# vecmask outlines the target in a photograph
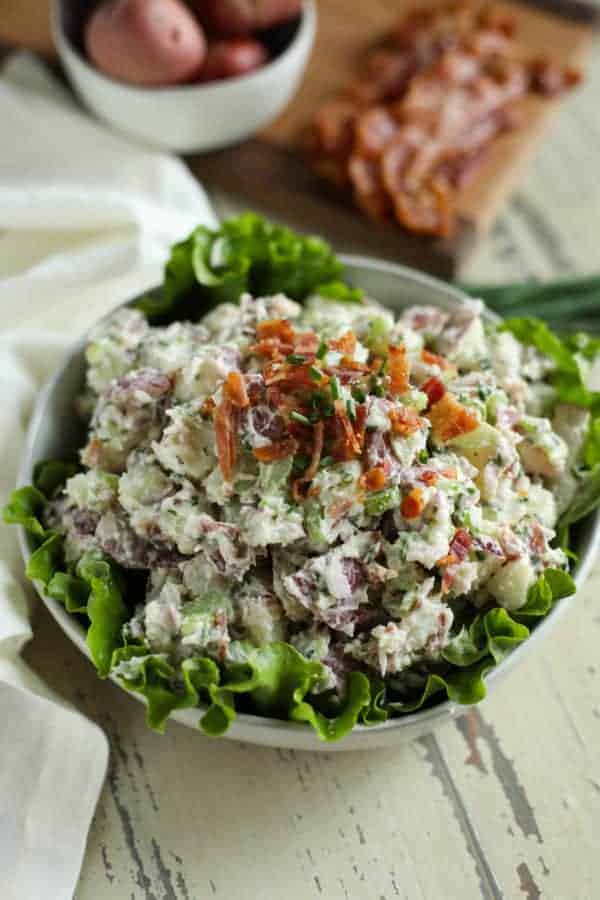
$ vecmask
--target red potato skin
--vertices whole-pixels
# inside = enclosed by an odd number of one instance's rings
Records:
[[[201,81],[209,81],[220,80],[246,74],[259,68],[267,61],[268,55],[264,46],[258,41],[248,38],[235,38],[227,40],[218,40],[209,42],[204,66],[200,76]]]
[[[106,75],[120,81],[141,86],[166,86],[190,81],[197,77],[203,65],[206,54],[206,41],[203,30],[187,7],[179,0],[104,0],[96,8],[87,23],[84,36],[86,52],[95,66]]]
[[[202,24],[208,29],[217,34],[230,35],[246,35],[254,31],[280,24],[300,14],[302,7],[302,0],[193,0],[193,5]]]

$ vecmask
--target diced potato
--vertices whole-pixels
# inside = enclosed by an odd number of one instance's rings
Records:
[[[501,606],[510,611],[518,610],[526,603],[528,590],[535,579],[535,574],[529,560],[523,556],[518,559],[509,561],[490,579],[487,586],[489,591]]]
[[[517,428],[523,439],[518,445],[518,449],[525,471],[529,474],[538,475],[551,479],[558,477],[566,468],[569,453],[567,445],[563,439],[555,433],[549,420],[526,415],[519,422]]]

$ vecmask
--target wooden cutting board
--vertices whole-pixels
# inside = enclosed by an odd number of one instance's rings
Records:
[[[319,7],[319,29],[314,50],[300,91],[278,120],[256,138],[236,147],[188,160],[200,178],[242,198],[249,206],[279,217],[304,230],[318,232],[333,242],[338,250],[349,248],[410,264],[443,277],[454,277],[477,242],[489,229],[502,206],[518,182],[563,102],[569,102],[569,93],[558,99],[529,97],[522,101],[523,123],[517,130],[498,138],[491,147],[473,182],[461,192],[457,204],[459,224],[452,239],[432,239],[415,236],[394,225],[380,225],[365,218],[349,201],[311,173],[299,150],[302,135],[316,110],[358,72],[368,50],[380,40],[405,11],[419,3],[390,0],[373,0],[350,3],[346,0],[321,0]],[[516,16],[518,42],[527,56],[547,55],[561,64],[582,67],[591,40],[593,12],[586,4],[564,0],[539,0],[538,6],[501,2],[493,6]]]

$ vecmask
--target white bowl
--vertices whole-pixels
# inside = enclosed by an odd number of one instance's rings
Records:
[[[427,709],[370,727],[359,725],[338,743],[322,743],[308,725],[239,713],[224,737],[256,744],[305,750],[361,750],[398,745],[429,732],[463,712],[465,707],[446,701]],[[82,426],[73,413],[74,398],[81,392],[85,375],[84,349],[86,340],[83,336],[72,349],[51,381],[39,395],[30,426],[18,485],[31,484],[35,463],[41,459],[68,457],[85,442]],[[342,256],[347,274],[353,283],[364,288],[367,293],[397,312],[410,305],[427,303],[451,310],[466,297],[462,292],[438,280],[398,265],[354,256]],[[486,676],[488,694],[509,671],[549,633],[574,600],[572,596],[559,601],[547,616],[535,625],[529,638]],[[573,548],[579,557],[573,576],[579,587],[585,580],[600,548],[600,511],[591,515],[578,527]],[[59,602],[44,596],[40,584],[35,585],[46,606],[65,632],[84,654],[89,657],[84,628]],[[192,728],[197,728],[202,709],[186,709],[173,712],[171,717]],[[24,530],[20,528],[20,546],[26,564],[33,549]]]
[[[311,51],[316,31],[316,10],[314,0],[304,0],[303,13],[296,32],[287,47],[267,65],[247,75],[207,84],[193,84],[160,88],[141,88],[116,81],[104,75],[87,61],[71,40],[65,26],[65,3],[54,0],[52,19],[54,39],[61,60],[75,90],[82,100],[98,117],[125,134],[146,141],[159,148],[179,152],[197,152],[218,149],[237,142],[260,130],[273,120],[290,100],[300,81]]]

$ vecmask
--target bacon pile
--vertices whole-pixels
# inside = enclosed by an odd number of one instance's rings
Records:
[[[454,193],[470,181],[490,142],[501,133],[518,125],[518,101],[531,92],[552,97],[579,82],[580,74],[544,59],[524,60],[517,55],[514,38],[515,20],[461,0],[409,13],[390,36],[387,46],[374,52],[366,62],[364,76],[349,84],[341,94],[317,111],[310,138],[310,153],[316,172],[340,187],[350,187],[357,205],[369,216],[378,220],[394,220],[417,234],[448,236],[454,228]]]

